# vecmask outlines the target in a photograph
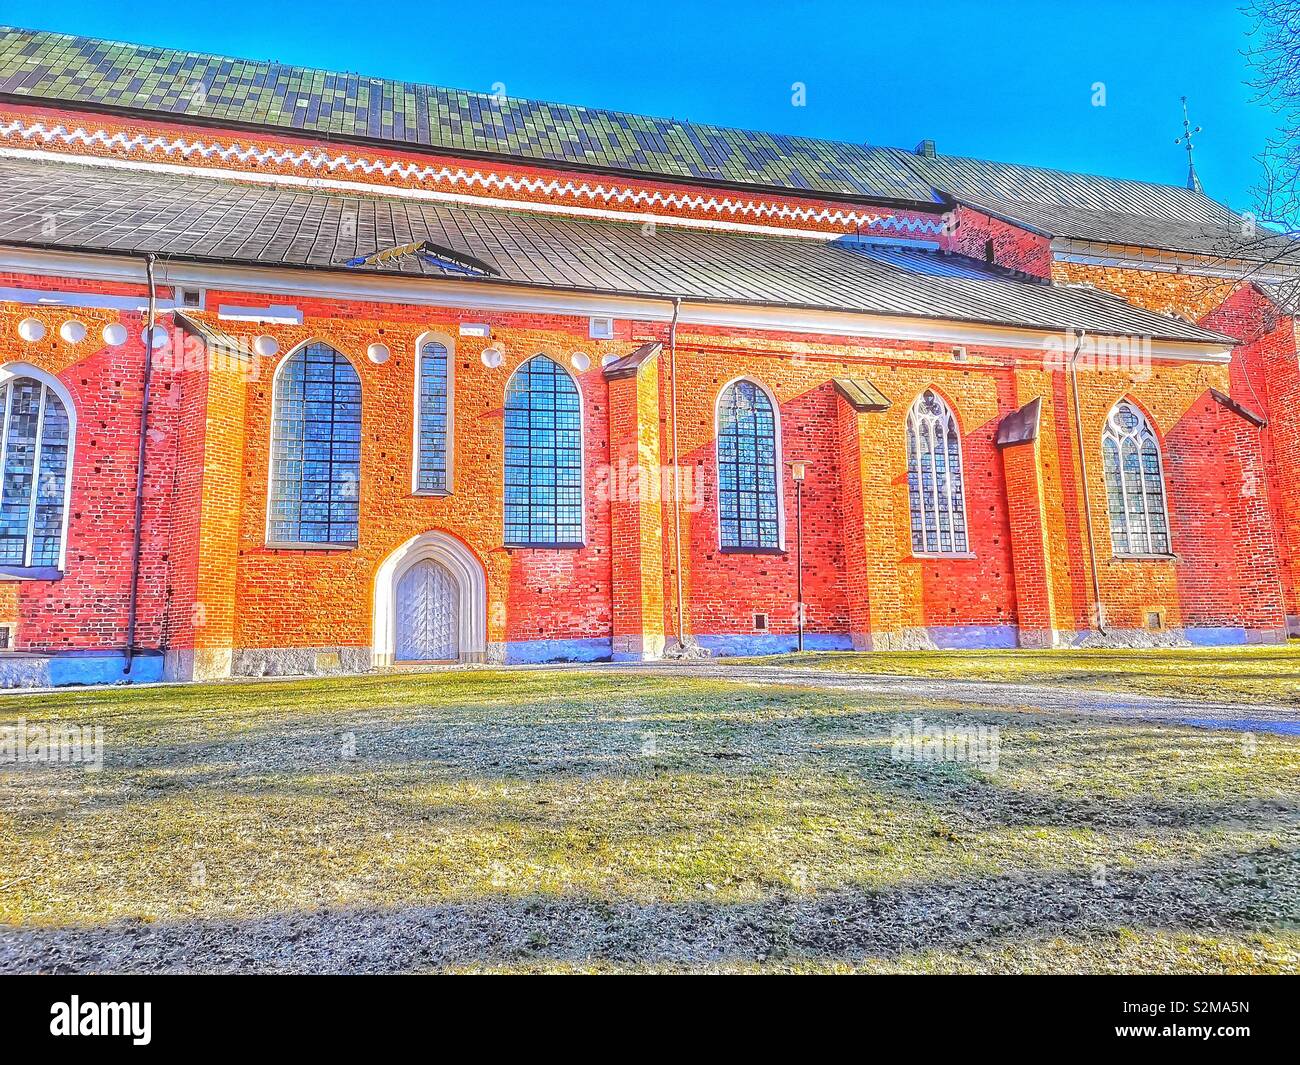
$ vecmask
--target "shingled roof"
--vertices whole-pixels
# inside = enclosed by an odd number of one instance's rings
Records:
[[[569,105],[493,96],[408,82],[46,32],[0,27],[0,99],[31,100],[238,128],[278,129],[345,140],[419,147],[471,156],[517,159],[617,173],[809,193],[895,204],[931,204],[947,196],[1056,237],[1288,264],[1300,262],[1295,242],[1240,241],[1244,219],[1206,196],[1179,187],[952,156],[921,155],[892,148],[744,130]]]
[[[930,185],[890,151],[851,143],[751,131],[560,104],[501,97],[394,80],[0,26],[0,98],[46,101],[230,126],[272,128],[333,138],[415,146],[463,154],[508,158],[722,184],[747,185],[903,203],[934,203]]]
[[[1027,280],[971,260],[918,249],[735,234],[659,225],[652,233],[633,223],[581,220],[552,215],[251,183],[245,181],[31,160],[0,160],[0,241],[9,244],[117,254],[155,253],[183,260],[279,267],[355,270],[627,296],[676,296],[699,301],[818,309],[1051,330],[1082,329],[1097,333],[1227,345],[1233,341],[1174,317],[1149,312],[1102,291]],[[498,276],[474,277],[439,265],[437,258],[414,256],[356,267],[344,266],[349,259],[424,240],[485,262]]]

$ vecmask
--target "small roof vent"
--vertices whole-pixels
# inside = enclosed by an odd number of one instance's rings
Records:
[[[916,146],[914,150],[914,154],[928,158],[933,158],[937,156],[936,142],[932,139],[922,139]]]

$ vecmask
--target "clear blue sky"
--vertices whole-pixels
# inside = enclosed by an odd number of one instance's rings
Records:
[[[2,23],[406,79],[488,92],[502,82],[507,94],[730,125],[907,147],[933,137],[941,151],[1182,184],[1186,158],[1173,141],[1180,131],[1179,95],[1189,95],[1193,121],[1206,127],[1198,139],[1198,167],[1207,193],[1244,210],[1257,177],[1256,157],[1275,122],[1272,114],[1252,102],[1243,56],[1247,24],[1231,0],[1090,0],[1086,3],[852,2],[661,0],[622,3],[406,0],[390,3],[331,0],[193,0],[169,4],[68,0],[0,0]],[[793,83],[806,84],[806,107],[791,106]],[[1091,105],[1096,82],[1105,84],[1106,106]]]

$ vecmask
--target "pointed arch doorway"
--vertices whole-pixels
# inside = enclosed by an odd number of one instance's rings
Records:
[[[483,566],[465,544],[443,532],[432,531],[413,538],[388,557],[375,575],[373,664],[382,667],[404,662],[482,661],[486,653],[486,581]]]

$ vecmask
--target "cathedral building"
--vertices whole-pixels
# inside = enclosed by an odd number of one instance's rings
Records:
[[[777,135],[49,33],[0,28],[0,684],[11,686],[365,671],[436,661],[577,661],[839,649],[1196,645],[1283,641],[1300,627],[1300,249],[1196,190],[944,155],[932,141],[905,149]]]

